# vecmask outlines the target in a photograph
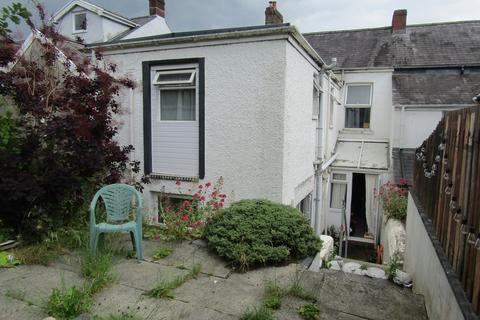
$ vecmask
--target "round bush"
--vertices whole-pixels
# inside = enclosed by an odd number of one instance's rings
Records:
[[[303,258],[315,253],[321,249],[321,241],[311,228],[307,219],[295,208],[265,200],[243,200],[233,204],[213,219],[206,229],[206,237],[211,248],[234,265],[239,267],[241,271],[260,265],[275,264],[295,259]]]

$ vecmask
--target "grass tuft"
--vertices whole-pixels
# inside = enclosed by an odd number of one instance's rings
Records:
[[[298,309],[298,313],[303,319],[308,320],[318,320],[320,315],[320,310],[318,306],[314,304],[306,304]]]
[[[39,243],[41,244],[35,244],[29,245],[22,247],[13,250],[15,257],[21,264],[32,265],[47,265],[54,261],[59,256],[65,253],[65,249],[55,244],[48,244],[50,245]]]
[[[72,288],[53,289],[47,305],[47,313],[51,316],[61,319],[72,319],[89,310],[92,304],[92,300],[88,288],[84,288],[70,287]]]
[[[243,313],[240,319],[241,320],[274,320],[271,309],[268,308],[264,306],[262,306],[257,308],[258,307],[249,308]]]
[[[182,276],[178,276],[171,280],[163,280],[154,288],[145,293],[145,295],[155,298],[175,298],[172,291],[182,285],[186,282],[191,279],[195,279],[201,271],[201,265],[197,264],[192,267],[192,269],[188,273]]]
[[[168,256],[172,253],[172,249],[171,249],[167,247],[160,247],[156,249],[153,255],[153,260],[156,261],[157,261],[164,258]]]
[[[88,280],[88,286],[91,296],[107,286],[115,281],[115,275],[113,275],[111,271],[113,264],[113,258],[112,254],[102,253],[95,256],[89,255],[83,258],[81,271],[83,276]]]

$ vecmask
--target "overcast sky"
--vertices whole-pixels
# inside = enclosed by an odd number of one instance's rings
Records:
[[[408,9],[407,23],[412,24],[436,22],[480,19],[480,0],[277,0],[278,7],[284,18],[284,22],[289,22],[295,25],[303,32],[349,29],[387,26],[391,24],[391,18],[394,9]],[[167,21],[172,31],[184,31],[264,24],[264,9],[268,4],[268,0],[166,0],[166,15]],[[148,0],[91,0],[91,2],[127,17],[132,17],[148,15]],[[50,15],[70,1],[68,0],[39,0],[44,6]],[[28,5],[32,8],[32,0],[14,0]],[[0,0],[0,7],[12,2],[12,0]]]

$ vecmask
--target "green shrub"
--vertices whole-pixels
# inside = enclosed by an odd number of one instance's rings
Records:
[[[58,288],[53,289],[47,305],[47,311],[50,316],[61,319],[72,319],[89,310],[92,304],[92,300],[88,290],[82,288],[73,287],[66,289],[56,289]]]
[[[292,207],[265,200],[243,200],[233,204],[219,215],[213,218],[212,222],[207,226],[206,237],[211,248],[234,265],[239,267],[241,271],[260,265],[273,264],[284,262],[294,259],[303,258],[316,252],[321,249],[321,241],[311,228],[308,221],[301,212]]]
[[[315,320],[319,319],[320,311],[320,310],[316,305],[312,304],[306,304],[298,309],[298,313],[303,319],[308,320]]]

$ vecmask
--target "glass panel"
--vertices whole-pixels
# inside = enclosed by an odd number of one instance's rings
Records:
[[[75,17],[75,30],[86,30],[87,28],[87,22],[86,13],[80,13],[82,14],[77,14],[73,17]]]
[[[161,120],[186,121],[195,121],[195,90],[191,89],[180,89],[178,90],[162,90],[160,94],[161,114]]]
[[[368,105],[370,105],[371,91],[371,86],[369,85],[348,85],[347,90],[347,99],[346,104]]]
[[[332,175],[332,179],[335,180],[341,180],[346,181],[346,174],[340,173],[333,173]]]
[[[192,75],[192,72],[188,72],[186,73],[160,73],[157,79],[157,81],[162,82],[167,82],[180,81],[182,82],[189,81]]]
[[[344,201],[346,201],[346,187],[347,185],[343,183],[332,183],[331,186],[331,191],[330,208],[338,209],[342,209]]]
[[[346,128],[370,128],[370,108],[346,108],[346,112],[345,125]]]

